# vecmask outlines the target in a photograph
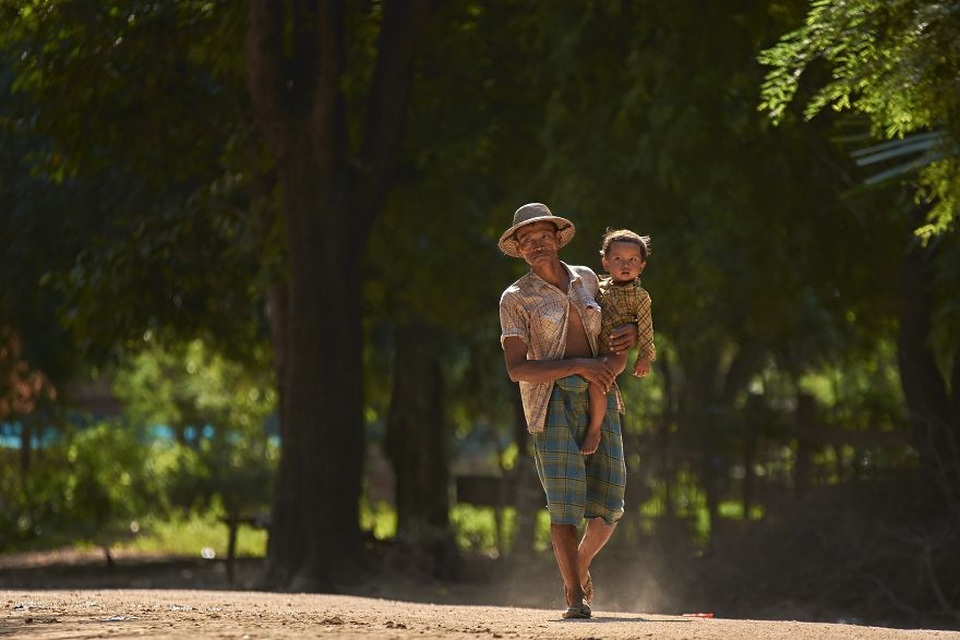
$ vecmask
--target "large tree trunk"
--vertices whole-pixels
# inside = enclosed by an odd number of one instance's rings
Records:
[[[356,277],[358,260],[392,179],[411,82],[414,45],[432,6],[431,2],[384,3],[378,55],[368,102],[359,157],[351,156],[341,82],[345,66],[345,2],[332,0],[251,1],[246,48],[247,75],[256,126],[276,160],[289,270],[287,323],[280,346],[286,357],[283,387],[283,438],[268,556],[267,581],[300,589],[334,589],[338,578],[356,567],[360,549],[359,506],[364,448],[361,347],[361,283]]]

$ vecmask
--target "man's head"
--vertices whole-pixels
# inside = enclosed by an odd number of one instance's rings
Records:
[[[575,234],[575,228],[572,222],[565,218],[553,215],[549,208],[543,203],[528,203],[518,208],[514,214],[512,226],[501,235],[498,244],[504,254],[516,258],[522,258],[517,236],[518,230],[532,224],[542,222],[548,222],[554,225],[558,234],[559,249],[568,244]]]

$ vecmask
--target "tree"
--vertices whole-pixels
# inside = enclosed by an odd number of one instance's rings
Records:
[[[123,347],[139,343],[146,329],[176,333],[189,340],[202,331],[222,348],[255,340],[264,320],[256,301],[263,293],[257,286],[259,245],[251,237],[255,229],[238,188],[237,167],[243,159],[244,119],[229,70],[213,53],[229,35],[234,13],[176,3],[145,4],[133,1],[84,5],[58,2],[39,11],[30,3],[4,3],[3,12],[10,26],[0,40],[4,63],[13,79],[3,85],[11,100],[4,103],[3,129],[16,156],[5,169],[2,196],[9,226],[10,263],[3,266],[15,288],[5,289],[5,310],[22,318],[28,349],[49,343],[57,356],[80,352],[96,364],[112,358]],[[53,316],[69,330],[73,346],[31,332],[56,328]],[[50,368],[70,374],[67,365]]]
[[[906,219],[923,241],[909,241],[902,266],[899,352],[901,379],[925,469],[956,508],[960,483],[960,337],[955,303],[945,292],[957,283],[955,221],[960,211],[960,182],[956,178],[960,169],[960,89],[955,81],[960,67],[960,35],[955,26],[959,3],[921,0],[830,2],[814,1],[803,25],[781,37],[779,43],[761,53],[759,60],[768,66],[760,108],[775,121],[782,121],[799,93],[807,120],[826,110],[851,110],[867,118],[873,138],[887,142],[865,151],[868,158],[877,162],[888,159],[901,163],[880,175],[901,183],[913,193],[914,205],[901,207],[909,212]],[[824,66],[826,78],[816,77],[806,86],[805,79]]]
[[[776,122],[782,121],[790,104],[800,92],[805,118],[809,120],[823,111],[851,109],[868,117],[872,135],[879,140],[901,139],[919,132],[939,132],[913,148],[922,153],[902,166],[900,173],[916,171],[917,200],[931,202],[928,223],[918,228],[924,235],[945,230],[960,210],[957,176],[960,165],[957,146],[960,141],[960,90],[953,81],[960,66],[960,39],[956,27],[957,3],[925,0],[898,0],[891,2],[867,0],[839,3],[820,0],[813,2],[802,26],[782,36],[777,44],[760,53],[759,60],[769,67],[764,84],[760,108]],[[826,67],[827,78],[813,80],[812,88],[802,83],[820,64]]]
[[[276,395],[269,366],[247,367],[214,353],[198,339],[186,345],[162,346],[151,338],[142,351],[122,364],[114,377],[114,392],[123,403],[125,418],[145,431],[163,426],[171,430],[175,438],[154,444],[155,449],[169,449],[178,471],[165,488],[171,505],[185,511],[195,508],[206,511],[216,497],[223,515],[234,519],[261,514],[269,507],[277,448],[271,441],[267,425],[276,408]]]
[[[0,421],[5,422],[17,419],[23,420],[21,427],[21,450],[20,471],[23,479],[29,471],[32,434],[28,417],[42,400],[55,398],[56,392],[44,372],[31,368],[29,362],[23,358],[23,346],[19,332],[11,327],[0,325]]]
[[[31,2],[5,3],[2,8],[10,28],[0,37],[4,74],[3,135],[2,185],[4,258],[0,317],[28,327],[27,346],[40,353],[42,363],[64,364],[55,368],[57,382],[150,350],[151,340],[171,343],[203,339],[207,345],[248,367],[256,367],[265,341],[264,292],[276,273],[277,253],[269,211],[269,186],[257,191],[268,171],[251,159],[242,63],[243,6],[208,3],[145,3],[134,1],[103,4],[54,3],[39,9]],[[202,454],[214,470],[212,481],[228,510],[238,511],[257,494],[236,485],[247,482],[266,492],[268,465],[249,465],[238,457],[262,458],[266,443],[262,433],[255,447],[238,448],[227,438],[215,438]],[[224,411],[213,417],[207,406],[202,419],[238,423]],[[198,410],[185,401],[180,408],[193,411],[185,421],[197,426]]]
[[[289,306],[282,315],[286,336],[279,348],[284,365],[281,382],[283,410],[282,447],[268,556],[270,578],[281,584],[318,588],[331,588],[344,569],[351,570],[359,555],[359,503],[364,440],[361,352],[361,293],[354,278],[372,225],[392,184],[410,89],[416,46],[434,2],[384,3],[357,14],[347,2],[296,2],[283,5],[262,0],[251,0],[247,36],[247,75],[257,130],[275,159],[287,253]],[[369,81],[348,73],[348,53],[375,58]],[[366,100],[361,123],[350,122],[347,107],[350,99]],[[362,96],[348,95],[352,82]],[[363,38],[376,32],[375,45]]]

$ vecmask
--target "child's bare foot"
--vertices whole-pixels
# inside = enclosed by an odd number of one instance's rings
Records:
[[[600,429],[588,429],[581,447],[581,453],[584,455],[591,455],[597,451],[601,438],[601,433]]]

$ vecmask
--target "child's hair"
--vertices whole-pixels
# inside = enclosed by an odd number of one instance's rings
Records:
[[[651,252],[651,240],[649,235],[642,236],[633,231],[626,229],[616,229],[608,228],[602,237],[600,255],[605,257],[609,247],[612,242],[628,242],[638,244],[641,248],[642,258],[645,261]]]

